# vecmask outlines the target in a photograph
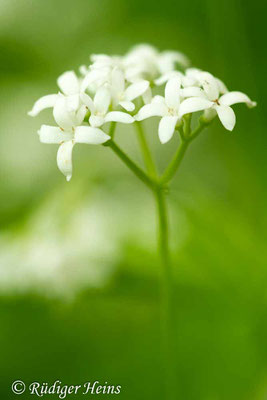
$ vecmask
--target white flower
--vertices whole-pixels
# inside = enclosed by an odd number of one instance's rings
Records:
[[[184,67],[188,66],[189,62],[186,56],[180,52],[172,51],[168,51],[160,52],[154,47],[150,45],[146,44],[142,44],[134,47],[132,49],[129,53],[127,53],[124,59],[124,63],[126,70],[126,77],[129,81],[133,82],[139,79],[144,79],[153,80],[159,77],[159,75],[167,73],[175,69],[176,64],[180,64]]]
[[[79,67],[80,74],[79,78],[73,71],[64,72],[57,80],[60,92],[42,97],[35,103],[28,115],[35,116],[41,111],[47,108],[53,108],[53,116],[59,127],[43,125],[39,132],[40,140],[45,143],[60,143],[57,160],[59,169],[70,179],[72,174],[72,149],[75,143],[101,144],[110,139],[100,128],[105,124],[111,122],[118,122],[129,124],[155,116],[161,117],[158,129],[159,138],[162,144],[168,142],[185,115],[204,110],[203,119],[208,122],[218,114],[219,118],[226,129],[233,130],[236,120],[231,105],[242,102],[251,107],[257,105],[248,96],[240,92],[229,92],[223,82],[209,73],[196,68],[188,68],[189,61],[185,55],[176,51],[159,51],[153,46],[146,44],[142,44],[134,47],[124,56],[112,56],[104,54],[93,54],[90,59],[92,65]],[[154,90],[154,85],[158,86],[165,85],[165,96],[155,95]],[[134,117],[130,114],[134,111],[136,105],[144,104]],[[156,93],[161,89],[157,87]]]
[[[87,110],[85,106],[81,107],[77,112],[68,113],[66,101],[67,102],[65,97],[61,95],[58,98],[54,107],[54,117],[59,127],[44,125],[43,124],[38,132],[41,143],[55,143],[60,144],[57,155],[57,164],[59,169],[66,177],[67,181],[71,180],[72,172],[72,150],[75,143],[98,144],[102,144],[111,138],[102,131],[102,130],[88,126],[80,126],[82,124]]]
[[[90,111],[91,113],[89,120],[90,125],[93,127],[101,127],[104,123],[113,121],[115,122],[130,123],[134,123],[134,118],[130,115],[124,112],[116,111],[108,111],[111,101],[111,95],[110,91],[107,87],[103,86],[97,90],[93,101],[91,97],[84,93],[81,94],[81,98],[83,102]]]
[[[197,78],[202,88],[188,88],[184,89],[182,94],[184,97],[193,96],[197,96],[208,99],[212,104],[209,110],[205,111],[206,120],[212,119],[217,113],[219,118],[223,125],[227,130],[232,131],[235,125],[236,121],[235,113],[230,106],[237,103],[246,103],[248,107],[252,107],[256,106],[256,103],[252,101],[247,95],[241,92],[237,91],[229,92],[225,86],[222,81],[207,72],[198,72]]]
[[[161,143],[165,143],[169,141],[173,135],[177,123],[185,114],[203,110],[211,107],[212,103],[206,99],[198,97],[194,97],[181,101],[180,94],[181,88],[181,82],[179,78],[172,78],[167,83],[165,89],[165,99],[161,96],[155,96],[151,103],[146,105],[141,108],[136,116],[136,120],[140,121],[153,116],[161,116],[162,118],[159,124],[159,128],[158,132]]]
[[[115,107],[119,105],[128,111],[133,111],[135,108],[133,101],[140,96],[144,95],[148,90],[149,86],[149,82],[145,80],[141,80],[131,84],[126,88],[125,76],[123,70],[116,67],[112,70],[111,79],[111,92],[113,103]]]
[[[77,111],[80,105],[80,82],[74,71],[68,71],[59,76],[57,83],[61,91],[66,97],[66,106],[69,111]],[[36,101],[31,111],[28,112],[28,115],[32,116],[36,116],[43,110],[47,108],[53,108],[55,105],[58,98],[59,94],[53,94],[47,95],[42,97]]]

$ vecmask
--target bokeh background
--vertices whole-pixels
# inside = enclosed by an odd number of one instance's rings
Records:
[[[159,287],[160,268],[156,252],[156,230],[153,199],[150,194],[106,147],[75,146],[74,155],[74,176],[68,184],[56,167],[56,146],[40,145],[36,132],[41,123],[52,123],[49,110],[33,120],[26,115],[36,98],[56,91],[56,77],[64,71],[88,63],[90,53],[124,53],[135,43],[148,42],[162,49],[175,49],[185,52],[196,66],[210,71],[223,80],[231,90],[242,90],[259,103],[257,109],[249,110],[243,105],[236,105],[237,123],[234,133],[228,134],[217,121],[192,145],[172,186],[169,198],[172,236],[172,249],[175,271],[175,308],[177,316],[177,345],[175,357],[177,361],[177,398],[185,400],[262,400],[267,398],[267,290],[266,203],[267,199],[266,128],[266,4],[264,0],[185,1],[175,0],[162,2],[141,0],[0,0],[0,224],[0,339],[1,347],[0,390],[1,398],[14,399],[10,386],[15,379],[53,383],[57,379],[70,384],[96,380],[122,385],[121,399],[163,399],[163,366],[160,358]],[[147,124],[149,139],[161,170],[177,146],[175,139],[163,147],[158,141],[155,121]],[[118,140],[134,159],[141,162],[134,130],[118,131]]]

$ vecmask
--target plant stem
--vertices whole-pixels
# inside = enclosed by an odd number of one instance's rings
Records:
[[[188,146],[189,142],[190,141],[184,140],[183,139],[175,155],[163,174],[160,180],[161,184],[165,184],[169,182],[172,178],[176,172],[184,156]]]
[[[157,174],[154,162],[149,148],[146,140],[144,131],[141,122],[136,122],[135,125],[137,131],[139,142],[143,155],[143,156],[147,170],[150,176],[155,177],[157,176]]]
[[[186,120],[186,125],[184,135],[181,136],[181,143],[177,150],[177,151],[170,163],[164,172],[160,179],[160,183],[163,185],[167,183],[172,179],[176,172],[182,161],[188,146],[190,142],[198,136],[201,132],[209,123],[203,121],[200,118],[198,126],[190,133],[190,118],[187,122]]]
[[[120,148],[113,140],[109,140],[103,145],[108,147],[114,151],[117,155],[126,165],[139,179],[151,189],[154,189],[155,185],[154,181],[146,175],[146,173],[141,170]]]
[[[116,125],[116,122],[113,122],[113,120],[110,124],[109,135],[113,140],[114,137]]]
[[[159,187],[158,189],[154,191],[157,205],[158,217],[158,246],[162,265],[161,278],[162,285],[161,302],[161,309],[162,331],[164,356],[165,382],[166,400],[176,400],[175,391],[175,361],[174,334],[172,304],[173,290],[171,264],[169,249],[168,219],[166,205],[166,201],[164,193],[164,189]]]

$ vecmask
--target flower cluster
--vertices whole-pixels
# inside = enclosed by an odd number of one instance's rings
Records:
[[[257,105],[245,94],[237,91],[229,92],[223,82],[209,73],[195,68],[189,68],[189,62],[186,56],[179,52],[173,51],[160,52],[150,45],[138,45],[124,56],[111,56],[100,54],[91,56],[91,64],[87,67],[81,65],[79,78],[73,71],[64,72],[58,79],[57,83],[60,90],[57,94],[46,95],[38,100],[28,115],[35,116],[41,111],[47,108],[52,108],[55,121],[57,126],[42,125],[38,133],[42,143],[56,143],[60,145],[57,156],[57,165],[69,181],[72,175],[72,150],[75,143],[102,144],[112,138],[104,131],[106,123],[115,122],[129,124],[155,116],[160,117],[158,132],[161,143],[165,143],[170,140],[177,126],[181,125],[186,115],[204,110],[202,118],[207,122],[214,118],[217,114],[221,122],[226,129],[231,131],[235,125],[235,114],[231,107],[234,103],[245,103],[250,107]],[[158,94],[153,96],[153,91],[159,92],[162,85],[165,85],[164,96]]]

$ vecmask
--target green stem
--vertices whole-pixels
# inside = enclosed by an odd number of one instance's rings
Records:
[[[184,140],[183,139],[175,155],[163,174],[160,180],[161,184],[165,184],[169,182],[175,174],[184,156],[190,141]]]
[[[190,133],[190,119],[189,119],[186,124],[183,137],[182,135],[181,138],[181,143],[177,150],[177,151],[170,163],[164,172],[159,182],[163,185],[167,183],[172,179],[180,165],[183,159],[190,142],[198,136],[201,132],[209,123],[205,122],[201,119],[199,120],[199,124],[195,129],[194,131]]]
[[[203,121],[200,117],[199,122],[198,126],[195,129],[189,136],[187,140],[190,141],[191,141],[197,137],[202,131],[205,127],[211,123],[211,122],[212,121],[208,122]]]
[[[116,122],[111,122],[109,132],[109,136],[113,139],[114,137],[116,125]]]
[[[113,150],[113,152],[117,154],[117,155],[126,165],[139,179],[151,189],[154,189],[155,185],[154,181],[151,179],[128,157],[113,140],[109,140],[103,145],[108,147]]]
[[[157,205],[158,215],[158,246],[162,265],[161,276],[162,287],[161,300],[161,308],[162,330],[163,344],[164,356],[165,382],[166,400],[176,400],[175,391],[175,383],[176,379],[175,372],[175,353],[174,342],[175,344],[173,321],[172,314],[173,316],[172,308],[173,300],[172,302],[173,290],[171,264],[169,249],[168,219],[166,205],[166,201],[163,188],[159,188],[154,191]]]
[[[137,132],[140,146],[142,151],[145,164],[148,172],[152,177],[156,177],[158,175],[157,174],[154,162],[149,148],[146,140],[144,131],[141,122],[136,122],[135,125]]]

